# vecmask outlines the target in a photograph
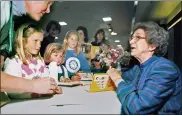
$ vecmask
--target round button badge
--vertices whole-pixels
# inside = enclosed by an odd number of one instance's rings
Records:
[[[74,57],[71,57],[67,59],[66,63],[66,67],[69,72],[74,73],[78,72],[80,68],[80,60],[79,62],[78,58]]]

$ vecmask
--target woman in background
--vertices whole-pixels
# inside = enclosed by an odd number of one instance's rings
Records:
[[[93,46],[101,46],[103,41],[105,41],[105,33],[103,29],[99,29],[96,33],[94,37],[95,39],[96,40],[91,43]]]
[[[61,27],[59,23],[57,21],[53,20],[52,20],[47,24],[46,31],[48,34],[47,36],[46,34],[42,42],[40,51],[42,58],[44,55],[44,53],[46,48],[48,44],[53,43],[55,42],[55,38],[59,35],[61,31]]]
[[[95,54],[92,44],[88,43],[88,32],[86,27],[80,26],[77,28],[77,32],[79,33],[81,45],[81,49],[83,53],[84,53],[86,57],[90,64],[92,58],[93,60],[95,58]]]

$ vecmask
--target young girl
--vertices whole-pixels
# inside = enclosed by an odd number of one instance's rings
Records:
[[[42,59],[39,52],[41,45],[41,43],[43,39],[43,35],[42,30],[36,27],[35,25],[31,24],[24,24],[26,25],[22,25],[17,31],[15,37],[15,43],[16,55],[12,58],[11,59],[7,58],[5,62],[4,71],[5,72],[14,76],[21,77],[29,79],[36,79],[42,77],[48,77],[49,75],[47,70],[46,72],[46,70],[43,58]],[[9,97],[12,98],[31,98],[40,97],[40,95],[39,94],[31,93],[8,93]]]
[[[79,34],[75,31],[72,30],[72,31],[67,32],[67,33],[64,40],[63,45],[63,47],[66,53],[65,60],[65,65],[68,71],[69,78],[70,76],[72,80],[80,80],[80,77],[78,76],[74,76],[78,71],[89,72],[90,72],[90,68],[87,60],[83,53],[82,51],[81,53],[81,47],[79,38]]]
[[[55,78],[56,82],[63,81],[69,81],[70,79],[68,77],[68,72],[66,68],[62,65],[64,62],[64,51],[61,45],[62,44],[56,43],[52,43],[50,44],[46,47],[46,48],[44,56],[44,60],[45,62],[48,66],[48,68],[50,76]]]

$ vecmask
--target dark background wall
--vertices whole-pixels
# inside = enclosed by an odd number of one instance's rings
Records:
[[[173,61],[180,69],[182,72],[182,20],[179,22],[173,27],[169,30],[170,37],[169,42],[167,57],[168,59]]]

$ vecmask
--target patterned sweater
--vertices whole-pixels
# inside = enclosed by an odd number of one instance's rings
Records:
[[[181,114],[182,112],[182,77],[178,68],[175,64],[168,60],[162,57],[153,56],[148,60],[139,66],[137,65],[128,71],[123,73],[122,77],[124,81],[121,81],[118,86],[117,90],[117,94],[120,101],[122,105],[121,112],[121,114],[166,114],[164,115],[171,114]]]
[[[32,59],[30,60],[28,65],[23,64],[22,62],[16,54],[15,57],[11,59],[7,58],[4,65],[4,72],[11,75],[24,78],[32,80],[32,79],[48,77],[49,75],[49,73],[45,66],[44,61],[35,59]],[[8,96],[11,98],[30,98],[38,97],[40,96],[35,94],[29,93],[8,93]]]

